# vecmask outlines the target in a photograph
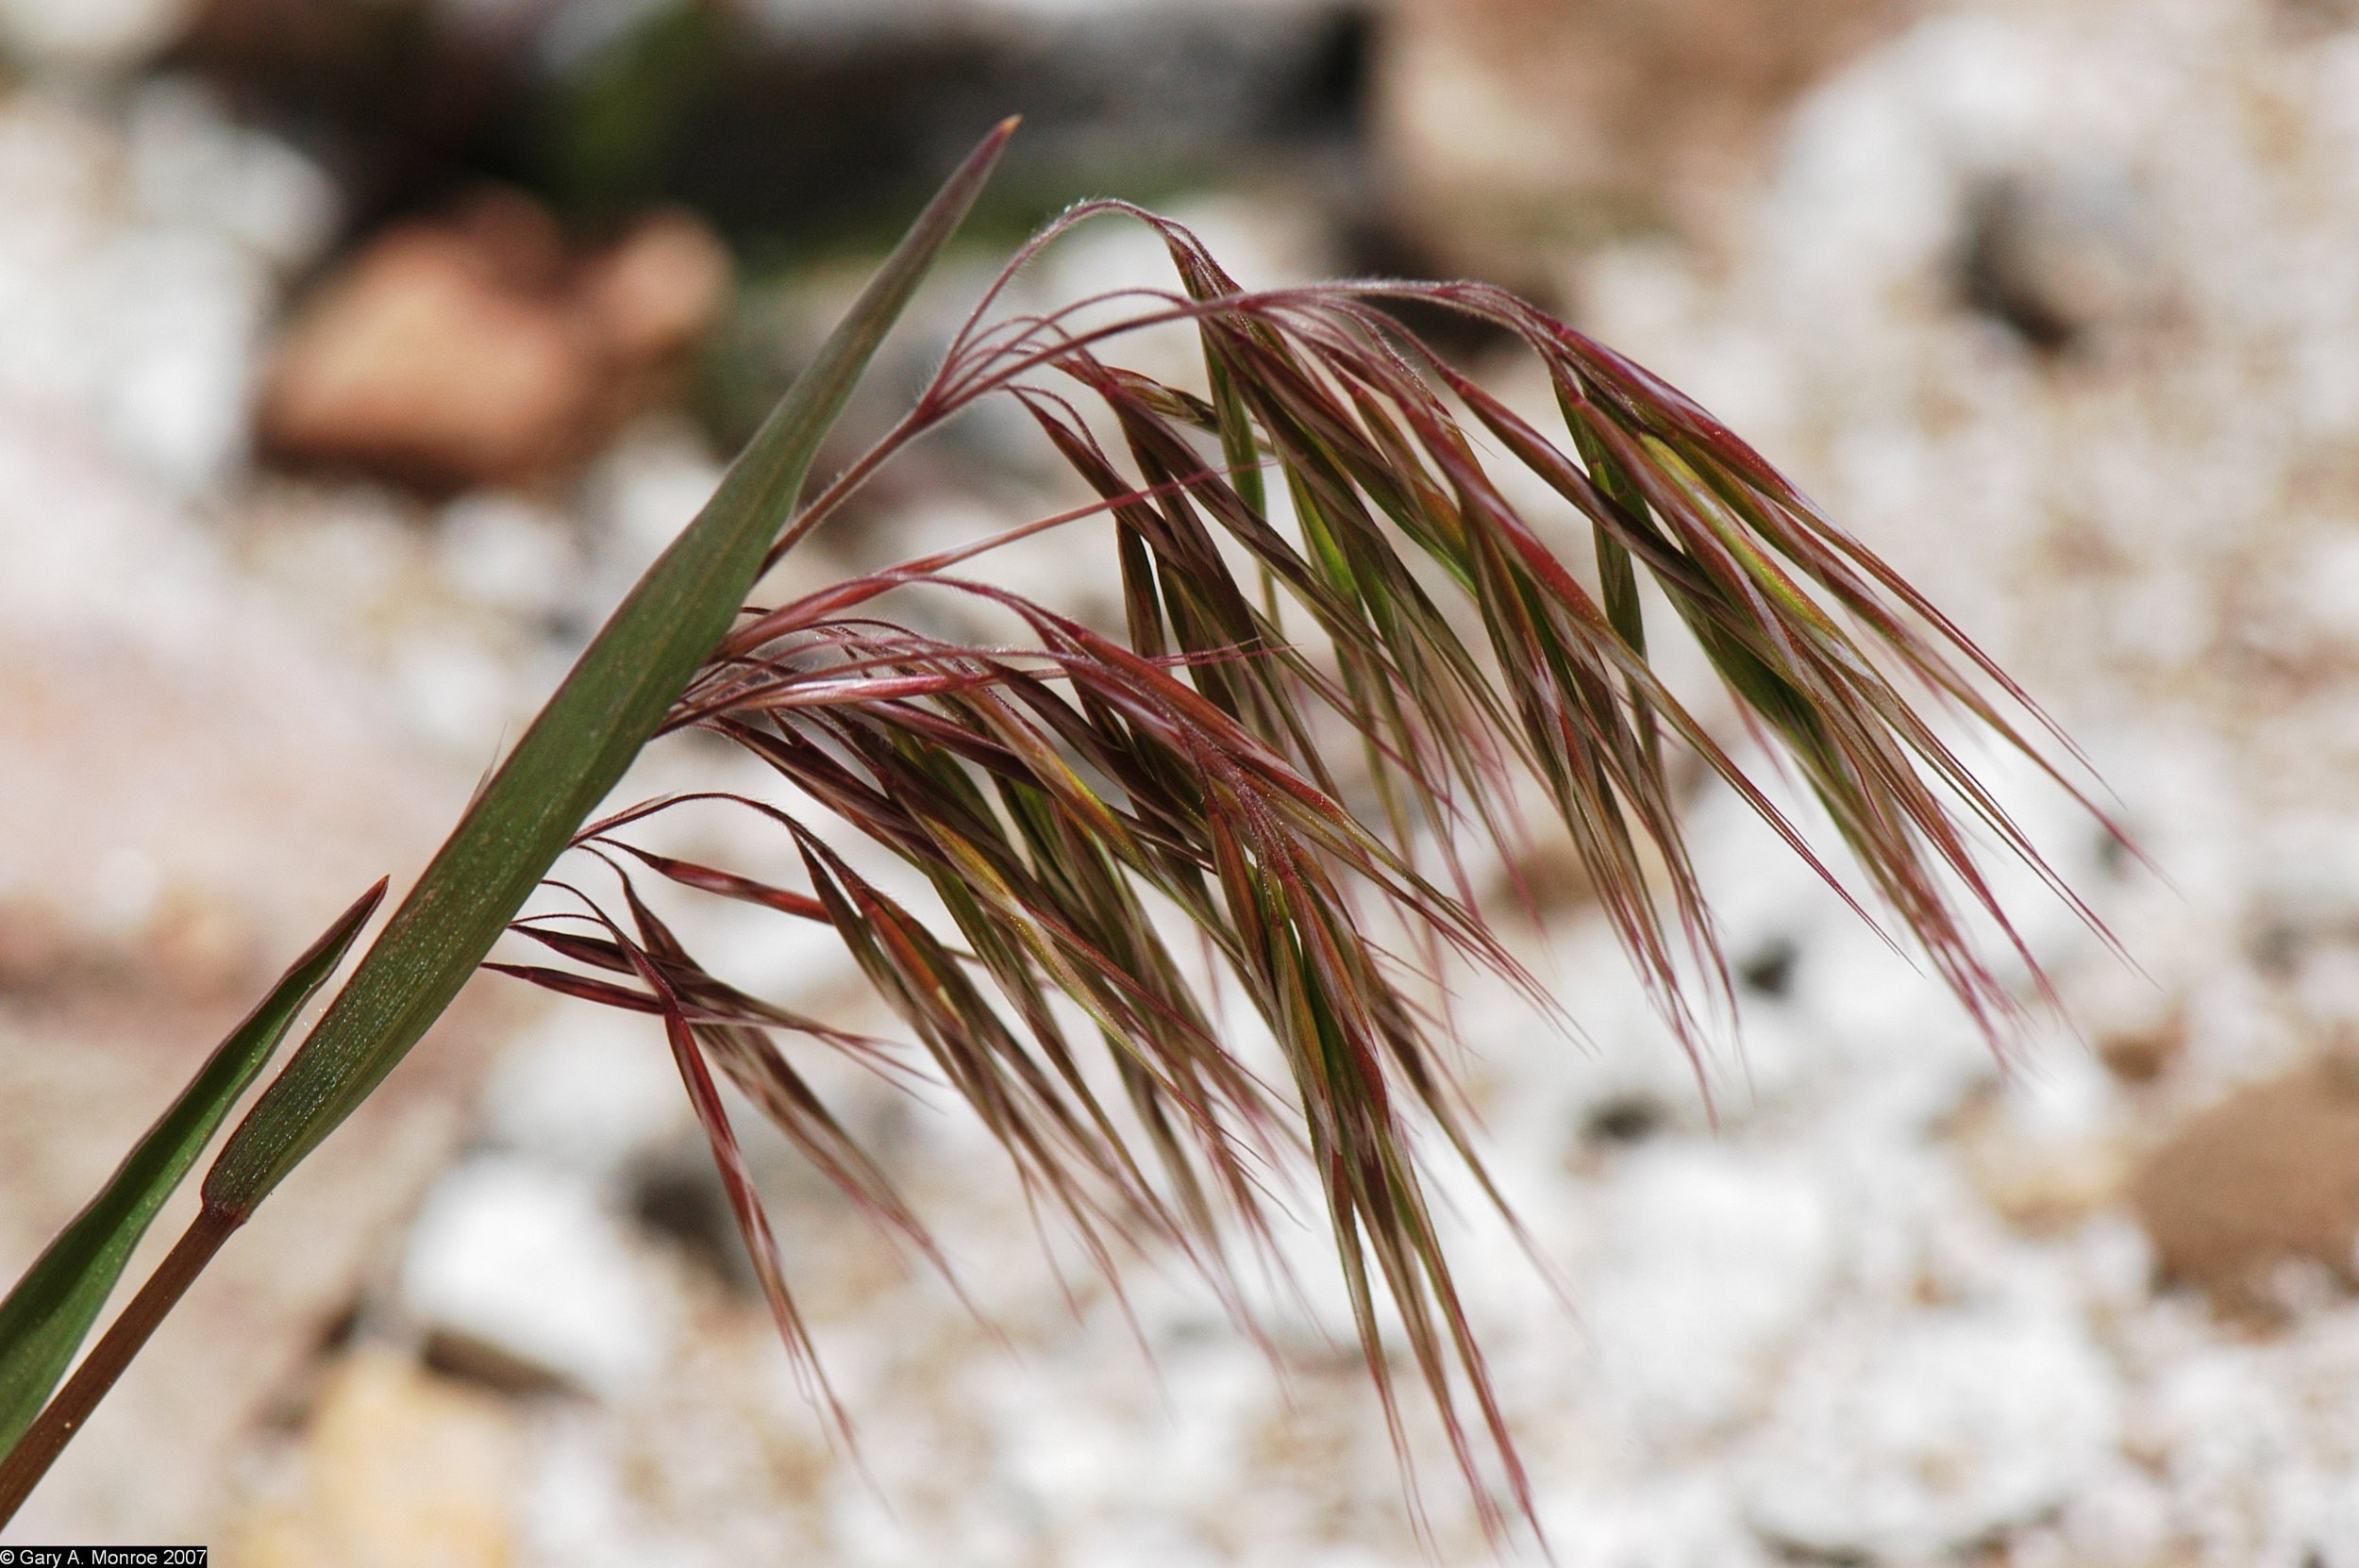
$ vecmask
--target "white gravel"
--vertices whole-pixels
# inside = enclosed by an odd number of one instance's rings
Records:
[[[619,1397],[642,1391],[661,1374],[678,1330],[678,1307],[643,1256],[643,1245],[579,1183],[536,1162],[513,1157],[483,1157],[456,1167],[429,1193],[410,1237],[399,1283],[400,1306],[423,1328],[496,1356],[517,1368],[597,1395]]]
[[[122,453],[179,490],[197,491],[224,479],[244,457],[259,341],[283,275],[313,258],[334,223],[334,194],[325,175],[286,144],[234,125],[201,89],[165,80],[138,89],[124,138],[62,100],[22,92],[0,103],[0,187],[10,193],[9,222],[0,227],[0,388],[91,419]]]

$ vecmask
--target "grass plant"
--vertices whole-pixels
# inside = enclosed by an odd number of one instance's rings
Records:
[[[1532,788],[1550,806],[1631,959],[1690,1049],[1727,999],[1728,971],[1680,825],[1672,758],[1698,758],[1815,866],[1817,853],[1651,664],[1643,578],[1827,812],[1877,900],[1994,1039],[2018,1002],[1973,937],[1977,923],[2016,941],[1982,867],[1991,852],[2022,858],[2071,899],[1927,712],[1945,709],[2065,778],[2070,750],[1957,626],[1707,412],[1648,372],[1506,292],[1478,284],[1365,281],[1245,291],[1184,227],[1117,201],[1075,207],[1009,261],[903,419],[812,497],[803,478],[864,365],[980,188],[1013,125],[996,129],[936,197],[697,517],[614,613],[210,1166],[193,1226],[36,1419],[129,1250],[122,1214],[152,1215],[368,912],[348,912],[192,1087],[203,1114],[174,1112],[165,1159],[140,1154],[0,1308],[3,1522],[212,1253],[396,1065],[479,965],[658,1020],[712,1149],[779,1333],[807,1370],[816,1361],[718,1086],[726,1078],[870,1213],[929,1253],[922,1220],[831,1113],[796,1059],[814,1049],[946,1080],[1004,1145],[1029,1194],[1062,1210],[1106,1269],[1141,1243],[1177,1248],[1222,1280],[1234,1247],[1266,1232],[1276,1175],[1306,1167],[1323,1198],[1371,1374],[1400,1433],[1380,1318],[1397,1313],[1416,1371],[1494,1521],[1531,1499],[1441,1243],[1418,1151],[1429,1130],[1481,1174],[1417,976],[1469,960],[1551,1007],[1489,924],[1460,844],[1519,842]],[[775,603],[748,604],[761,577],[901,451],[983,399],[1012,400],[1097,500],[1069,512]],[[708,971],[642,893],[649,877],[828,927],[908,1032],[900,1043],[851,1033],[745,993]],[[1004,309],[1008,283],[1046,244],[1098,221],[1146,224],[1167,249],[1178,281],[1037,314]],[[1018,537],[1109,525],[1127,628],[1118,638],[995,585],[970,568]],[[1464,314],[1519,341],[1555,391],[1554,418],[1534,424],[1431,354],[1386,308],[1406,303]],[[687,728],[723,737],[776,776],[778,798],[708,792],[612,809],[608,797],[644,744]],[[633,841],[637,824],[685,807],[757,812],[801,866],[801,887],[664,856]],[[1122,368],[1113,353],[1125,335],[1173,323],[1196,331],[1206,373],[1195,392]],[[1287,1081],[1258,1076],[1216,1025],[1206,963],[1267,1026]],[[1552,551],[1512,466],[1588,526],[1597,591]],[[926,595],[984,608],[1022,635],[995,642],[945,635]],[[563,901],[519,915],[544,879]],[[490,958],[511,927],[530,952]]]

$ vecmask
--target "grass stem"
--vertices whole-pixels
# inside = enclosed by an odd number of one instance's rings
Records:
[[[0,1526],[7,1525],[145,1343],[219,1249],[243,1223],[243,1214],[205,1207],[160,1264],[25,1432],[0,1467]]]

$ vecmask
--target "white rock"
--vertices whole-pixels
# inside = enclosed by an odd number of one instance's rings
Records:
[[[103,376],[93,377],[92,401],[109,436],[158,475],[190,491],[223,478],[245,455],[248,408],[254,382],[253,351],[270,298],[266,279],[249,258],[215,234],[160,227],[127,230],[92,259],[92,270],[82,278],[89,341],[102,358]]]
[[[587,1183],[512,1156],[478,1159],[451,1171],[428,1196],[412,1231],[399,1281],[401,1305],[426,1328],[574,1387],[606,1397],[622,1397],[646,1386],[665,1364],[678,1331],[678,1304],[615,1219],[600,1206]]]
[[[39,66],[86,72],[114,72],[130,70],[171,41],[195,10],[195,0],[0,0],[0,42],[9,53]]]
[[[651,1019],[570,1000],[560,1000],[543,1020],[505,1049],[486,1083],[478,1107],[485,1134],[490,1141],[552,1166],[599,1177],[614,1174],[633,1159],[663,1145],[693,1120],[685,1093],[659,1025]]]
[[[443,628],[409,632],[392,652],[390,675],[395,691],[417,734],[460,757],[490,765],[519,718],[529,718],[529,708],[519,714],[512,671],[489,649]]]
[[[1610,1386],[1629,1404],[1631,1419],[1643,1430],[1667,1436],[1687,1436],[1739,1417],[1764,1397],[1772,1365],[1825,1298],[1839,1260],[1836,1226],[1823,1190],[1801,1170],[1735,1149],[1684,1142],[1632,1153],[1604,1197],[1608,1212],[1603,1254],[1582,1274],[1590,1282],[1580,1302]]]
[[[1546,1499],[1542,1522],[1563,1560],[1595,1568],[1764,1568],[1775,1559],[1748,1528],[1717,1476],[1689,1475],[1645,1482],[1633,1488],[1598,1489],[1564,1487]]]
[[[340,213],[339,195],[328,175],[305,155],[278,138],[235,125],[215,93],[201,83],[175,76],[143,86],[130,105],[125,129],[125,171],[131,208],[147,222],[211,230],[237,242],[284,273],[314,261],[333,237]]]
[[[627,432],[594,466],[585,482],[583,496],[594,564],[593,608],[601,618],[664,548],[672,542],[711,495],[725,471],[691,430],[648,421]]]
[[[554,617],[577,601],[584,564],[567,519],[526,498],[497,492],[477,492],[459,497],[444,509],[435,555],[443,578],[461,595],[490,609],[522,616]]]
[[[1757,1528],[1776,1542],[1812,1552],[1915,1562],[1958,1549],[2036,1518],[2070,1497],[2096,1474],[2117,1438],[2119,1392],[2115,1375],[2081,1329],[2059,1318],[1958,1309],[1916,1313],[1883,1326],[1852,1319],[1832,1323],[1793,1367],[1771,1418],[1751,1443],[1744,1482],[1747,1511]]]
[[[2172,1500],[2166,1486],[2150,1474],[2126,1460],[2115,1460],[2103,1467],[2062,1510],[2053,1526],[2061,1561],[2100,1568],[2133,1568],[2167,1560]]]
[[[653,1551],[630,1501],[626,1454],[619,1452],[611,1427],[560,1418],[552,1423],[536,1455],[536,1463],[519,1500],[519,1526],[528,1563],[578,1564],[582,1568],[621,1568],[627,1563],[668,1563],[668,1556]]]
[[[211,166],[209,142],[237,146],[236,158],[272,160],[248,135],[216,125],[183,148],[175,142],[191,117],[162,101],[147,132],[125,142],[114,130],[59,102],[27,92],[0,107],[0,199],[10,218],[0,229],[0,388],[88,423],[149,473],[184,491],[203,489],[224,477],[244,454],[256,345],[274,295],[274,264],[254,237],[293,226],[266,214],[237,216],[245,198],[227,184],[191,174],[192,165]],[[171,201],[147,202],[141,191],[176,192]],[[271,243],[300,245],[285,233]]]

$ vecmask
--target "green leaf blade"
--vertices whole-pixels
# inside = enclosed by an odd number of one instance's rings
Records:
[[[288,1032],[302,1008],[332,974],[384,895],[382,879],[350,908],[288,969],[275,987],[224,1040],[95,1196],[47,1247],[0,1306],[0,1453],[6,1453],[34,1418],[63,1375],[150,1224]]]

